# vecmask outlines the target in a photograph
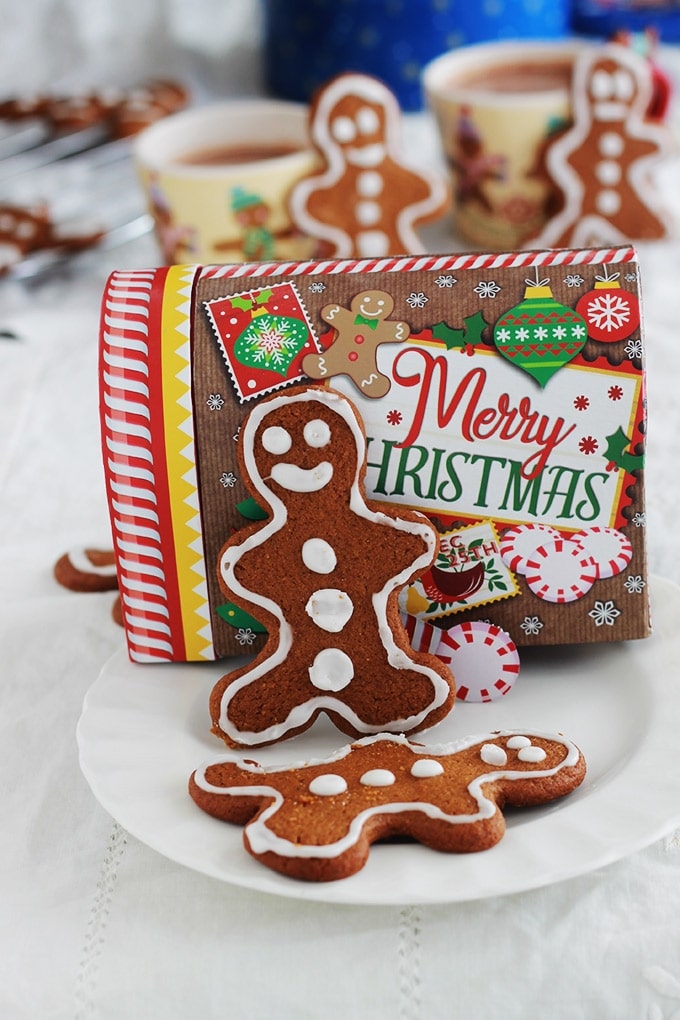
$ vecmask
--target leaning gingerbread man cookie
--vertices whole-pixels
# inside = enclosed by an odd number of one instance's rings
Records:
[[[667,234],[667,212],[658,204],[651,175],[660,160],[669,150],[669,134],[663,127],[650,123],[646,116],[652,97],[653,82],[649,63],[624,46],[612,44],[585,51],[576,62],[572,88],[573,126],[548,148],[546,158],[548,173],[564,193],[564,202],[559,212],[530,243],[537,247],[583,247],[595,244],[619,243],[631,240],[661,238]]]
[[[390,379],[377,368],[377,348],[384,343],[404,342],[410,334],[409,323],[389,318],[394,306],[393,298],[388,293],[380,291],[364,291],[354,297],[348,309],[336,304],[328,305],[321,310],[321,318],[335,329],[336,335],[330,346],[321,354],[307,354],[302,363],[302,369],[311,379],[326,380],[336,375],[344,374],[349,376],[362,394],[371,398],[380,398],[390,390]]]
[[[332,79],[315,97],[310,114],[310,137],[322,161],[322,172],[303,179],[292,190],[289,203],[292,220],[303,233],[324,243],[329,253],[339,257],[369,257],[422,252],[423,247],[416,233],[417,226],[439,218],[447,209],[450,199],[448,188],[443,178],[432,172],[412,166],[401,153],[401,115],[398,103],[392,92],[376,78],[356,73],[347,73]]]
[[[356,736],[383,731],[411,732],[431,726],[448,714],[454,699],[454,682],[449,668],[433,655],[413,651],[401,621],[397,599],[401,588],[430,565],[437,553],[437,532],[427,519],[414,511],[366,501],[364,494],[366,440],[356,407],[338,392],[318,387],[301,387],[278,393],[254,406],[240,432],[239,457],[244,480],[259,504],[267,509],[267,519],[246,527],[227,542],[220,555],[219,578],[226,595],[266,627],[269,639],[256,659],[223,676],[210,695],[213,732],[231,746],[259,746],[304,732],[324,712],[343,732]]]

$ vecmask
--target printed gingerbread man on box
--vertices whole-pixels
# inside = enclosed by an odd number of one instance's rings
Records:
[[[336,330],[336,337],[323,354],[307,354],[302,363],[302,369],[311,379],[326,380],[334,376],[344,374],[349,376],[362,394],[371,398],[380,398],[390,390],[390,379],[379,371],[377,364],[377,349],[382,343],[406,341],[410,332],[409,324],[403,321],[388,319],[394,307],[393,297],[382,291],[364,291],[353,297],[349,310],[337,304],[326,305],[321,311],[321,318]]]
[[[531,242],[534,247],[580,247],[592,244],[617,243],[629,240],[661,238],[667,234],[666,214],[656,199],[651,172],[669,147],[667,130],[647,120],[653,88],[649,63],[624,46],[612,44],[584,51],[576,62],[572,88],[573,126],[548,148],[546,158],[549,174],[564,193],[564,203],[559,212]]]
[[[267,508],[267,518],[243,529],[226,542],[219,560],[220,583],[228,596],[265,626],[270,637],[258,657],[221,678],[210,696],[213,731],[232,746],[258,746],[302,732],[324,711],[343,732],[356,736],[387,730],[410,732],[435,724],[453,704],[454,688],[449,668],[433,655],[413,651],[399,616],[399,590],[431,563],[437,553],[438,533],[425,517],[411,510],[366,502],[363,490],[367,441],[356,409],[341,393],[319,387],[302,387],[275,394],[257,404],[244,422],[239,439],[239,458],[244,480],[259,504]]]
[[[335,78],[319,92],[312,105],[309,135],[322,160],[322,172],[303,179],[292,189],[289,204],[292,219],[303,233],[322,242],[325,253],[340,257],[373,257],[420,252],[424,249],[415,231],[416,226],[436,219],[446,211],[450,200],[449,190],[443,178],[432,172],[412,166],[401,154],[401,112],[394,94],[376,78],[349,72]]]

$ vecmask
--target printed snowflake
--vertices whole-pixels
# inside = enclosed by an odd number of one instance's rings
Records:
[[[587,455],[595,453],[599,445],[597,440],[591,436],[583,436],[579,442],[579,450],[583,453]]]
[[[553,338],[559,340],[564,340],[567,336],[567,331],[566,327],[560,325],[553,327],[552,332]]]
[[[630,339],[624,349],[627,355],[631,360],[634,358],[641,359],[643,355],[643,343],[641,339]]]
[[[309,287],[310,293],[323,293],[326,289],[326,284],[322,282],[313,282]]]
[[[618,385],[612,385],[608,390],[608,395],[610,400],[615,401],[620,400],[623,396],[623,389]]]
[[[641,575],[629,575],[624,584],[624,586],[629,593],[641,593],[646,585],[645,581]]]
[[[634,514],[632,521],[633,525],[637,527],[645,527],[646,523],[646,512],[639,512]]]
[[[481,281],[473,290],[482,298],[495,298],[502,288],[493,281]]]
[[[637,277],[635,273],[627,273],[629,274],[625,274],[625,280],[631,282],[636,281]]]
[[[252,645],[255,639],[256,635],[250,628],[239,628],[235,635],[236,640],[241,646]]]
[[[588,614],[593,620],[597,628],[604,625],[609,626],[614,626],[617,617],[621,615],[615,604],[611,599],[606,602],[596,601],[593,608]]]
[[[235,475],[231,472],[223,472],[219,479],[220,483],[226,488],[231,488],[235,486],[237,479]]]
[[[220,411],[224,404],[224,398],[222,398],[220,394],[210,394],[206,402],[207,405],[211,411]]]
[[[618,330],[626,326],[630,319],[631,311],[627,301],[613,291],[606,290],[590,302],[587,312],[588,321],[599,329],[609,332]]]
[[[387,412],[386,419],[389,425],[399,425],[401,422],[403,417],[401,412],[395,409],[393,409]]]
[[[451,275],[441,275],[435,279],[435,284],[441,288],[451,288],[457,283],[457,279]]]
[[[585,411],[589,407],[590,403],[590,398],[585,395],[579,395],[574,399],[573,404],[576,410],[581,411]]]
[[[584,279],[580,275],[576,274],[568,274],[564,281],[565,285],[571,288],[576,287],[580,287],[584,283]]]
[[[423,308],[429,299],[423,292],[412,292],[406,299],[406,303],[412,308]]]
[[[521,622],[520,626],[526,635],[538,635],[543,627],[544,625],[538,616],[528,616]]]

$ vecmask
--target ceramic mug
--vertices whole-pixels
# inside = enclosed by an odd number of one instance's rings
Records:
[[[139,135],[133,147],[134,162],[154,221],[156,235],[165,264],[199,263],[210,264],[307,258],[312,252],[312,242],[296,231],[287,209],[287,196],[294,184],[317,168],[317,158],[308,140],[308,110],[303,104],[255,99],[221,103],[184,111],[154,124]]]
[[[546,170],[545,152],[553,136],[570,122],[570,89],[573,65],[582,43],[552,43],[510,42],[484,44],[449,52],[430,63],[424,71],[423,82],[428,103],[435,116],[443,149],[453,177],[454,215],[458,234],[478,248],[495,250],[515,250],[536,234],[556,211],[560,197]]]

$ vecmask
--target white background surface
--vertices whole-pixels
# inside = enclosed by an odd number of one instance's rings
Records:
[[[330,906],[275,897],[214,881],[168,861],[126,834],[95,801],[78,767],[75,728],[85,693],[110,655],[122,646],[122,634],[110,619],[112,595],[78,596],[56,586],[51,573],[54,560],[73,544],[109,545],[98,437],[96,351],[100,294],[109,269],[156,264],[158,253],[149,237],[126,248],[85,262],[78,274],[34,288],[0,281],[0,328],[17,330],[20,341],[0,340],[0,753],[2,828],[0,843],[0,1016],[9,1020],[135,1020],[139,1018],[329,1018],[515,1020],[547,1016],[557,1020],[677,1020],[680,1011],[680,832],[597,872],[536,891],[452,905],[376,907]],[[73,85],[115,72],[126,82],[160,69],[182,31],[190,41],[171,66],[174,74],[186,59],[200,82],[224,95],[257,88],[256,62],[219,59],[233,50],[237,27],[247,42],[257,21],[255,4],[221,3],[37,2],[1,5],[0,82],[5,92],[59,78]],[[647,474],[650,565],[653,572],[679,582],[680,352],[680,241],[640,246],[647,342],[650,427]],[[678,165],[664,176],[663,190],[678,207]],[[435,149],[428,119],[408,126],[416,136]],[[437,248],[447,247],[444,229]]]

